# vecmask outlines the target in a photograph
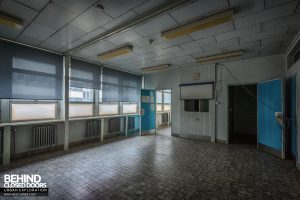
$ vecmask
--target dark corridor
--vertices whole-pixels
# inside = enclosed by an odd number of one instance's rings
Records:
[[[229,143],[233,143],[252,144],[256,145],[257,141],[257,101],[255,97],[257,96],[257,85],[246,85],[244,86],[230,86],[229,89]]]

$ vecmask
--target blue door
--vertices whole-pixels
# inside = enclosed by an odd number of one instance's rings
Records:
[[[289,97],[290,103],[289,101],[290,107],[290,119],[291,117],[290,124],[290,151],[293,157],[296,158],[297,158],[297,118],[296,111],[297,113],[297,107],[296,100],[297,102],[296,84],[296,76],[294,76],[290,78],[289,81],[290,89],[289,87],[290,93],[290,99]]]
[[[155,90],[151,90],[143,89],[141,91],[141,119],[142,133],[152,133],[155,131],[156,127],[156,106],[155,108],[156,102],[156,95]]]
[[[258,148],[262,150],[270,153],[281,158],[285,158],[285,151],[284,144],[285,144],[283,119],[284,109],[284,79],[277,79],[259,83],[257,86],[258,110]]]

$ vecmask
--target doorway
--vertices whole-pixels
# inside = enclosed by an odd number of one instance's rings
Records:
[[[229,86],[229,143],[242,144],[250,144],[257,145],[257,98],[256,100],[257,92],[257,84],[252,84],[254,85],[249,85]]]
[[[171,92],[172,94],[171,89],[166,89],[162,90],[156,90],[156,120],[157,134],[167,136],[171,136]]]

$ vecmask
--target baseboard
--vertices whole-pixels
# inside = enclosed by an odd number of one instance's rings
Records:
[[[176,133],[171,133],[172,136],[176,137],[180,137],[180,134]]]
[[[179,137],[188,139],[192,139],[204,141],[209,141],[209,142],[211,141],[211,137],[209,136],[198,135],[192,134],[180,134]]]
[[[282,152],[278,150],[271,148],[263,144],[258,143],[258,149],[262,151],[264,151],[273,155],[277,157],[282,158]]]
[[[216,143],[224,144],[228,144],[228,140],[220,139],[216,139]]]

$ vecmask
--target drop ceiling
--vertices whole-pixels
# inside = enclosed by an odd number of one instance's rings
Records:
[[[300,28],[300,9],[299,0],[196,0],[165,13],[127,31],[113,35],[72,53],[73,56],[94,62],[99,62],[97,55],[128,44],[133,45],[133,53],[111,59],[103,63],[110,66],[133,72],[140,73],[141,68],[168,63],[172,64],[172,68],[185,68],[199,65],[194,58],[242,49],[247,53],[237,59],[243,59],[284,53]],[[22,19],[24,23],[22,29],[13,29],[0,25],[0,37],[62,53],[66,52],[129,20],[134,18],[167,1],[168,0],[103,0],[99,1],[93,0],[41,0],[37,1],[31,0],[27,1],[17,0],[0,0],[0,11],[4,12]],[[164,40],[161,36],[161,31],[177,26],[216,11],[232,7],[234,11],[234,20],[208,29],[196,32],[171,40]],[[103,5],[103,10],[95,5]]]

